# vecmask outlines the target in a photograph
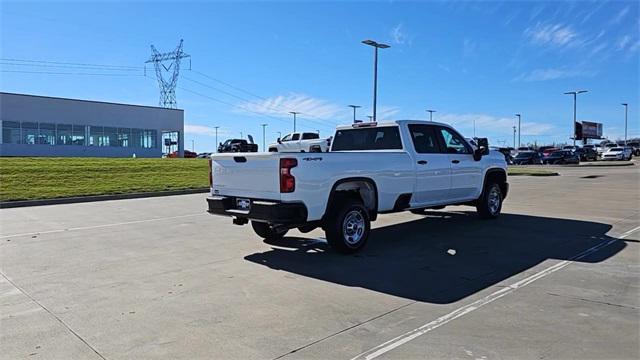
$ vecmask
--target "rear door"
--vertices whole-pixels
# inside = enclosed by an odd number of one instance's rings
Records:
[[[449,160],[451,164],[451,177],[450,200],[457,201],[470,200],[476,198],[479,194],[482,182],[482,170],[481,161],[475,161],[473,157],[473,150],[464,138],[454,130],[450,128],[440,126],[437,131],[443,148],[448,155]]]
[[[437,127],[432,125],[414,124],[409,124],[408,127],[415,154],[416,183],[411,206],[419,206],[436,204],[446,202],[449,197],[451,182],[451,166],[448,154],[444,153],[440,147],[436,131]]]

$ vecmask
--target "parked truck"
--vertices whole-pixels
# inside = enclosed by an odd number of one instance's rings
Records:
[[[312,132],[297,132],[293,133],[287,134],[283,137],[278,139],[275,143],[269,144],[268,149],[269,152],[325,152],[329,151],[331,140],[330,138],[325,139],[321,139],[318,133]]]
[[[353,253],[365,245],[370,233],[370,222],[376,220],[378,214],[405,211],[422,214],[428,209],[439,209],[449,205],[473,205],[481,218],[489,219],[498,218],[508,187],[505,157],[497,151],[489,152],[487,139],[478,139],[478,146],[475,150],[458,132],[448,125],[434,122],[402,120],[384,123],[363,123],[337,127],[329,152],[319,153],[214,154],[210,161],[210,195],[207,199],[209,213],[233,217],[233,224],[243,225],[249,222],[259,237],[274,240],[282,237],[291,229],[296,228],[305,233],[319,227],[323,229],[330,246],[343,253]]]

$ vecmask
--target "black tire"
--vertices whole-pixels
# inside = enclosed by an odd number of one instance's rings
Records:
[[[346,254],[354,253],[364,247],[369,236],[370,230],[370,220],[368,212],[361,200],[350,197],[337,199],[329,214],[324,226],[325,234],[327,241],[331,247],[339,252]],[[352,225],[347,225],[348,221]]]
[[[480,217],[484,219],[493,219],[497,218],[500,214],[502,206],[503,196],[502,192],[498,183],[492,182],[486,184],[480,197],[477,201],[476,206],[477,211]],[[497,204],[493,203],[497,200]]]
[[[252,228],[257,235],[264,239],[269,240],[277,240],[282,238],[289,230],[285,230],[275,231],[268,223],[253,221],[251,221]]]
[[[425,215],[425,209],[411,209],[413,210],[409,210],[412,214],[421,215]]]

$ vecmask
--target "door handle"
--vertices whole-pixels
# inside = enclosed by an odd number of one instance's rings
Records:
[[[461,161],[457,160],[452,160],[451,162],[455,164],[457,164]]]
[[[416,164],[425,165],[429,162],[425,160],[420,160],[416,162],[418,163]]]

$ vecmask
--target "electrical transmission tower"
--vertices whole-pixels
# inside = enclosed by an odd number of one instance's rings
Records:
[[[160,90],[160,95],[159,106],[167,108],[177,108],[175,90],[177,83],[180,67],[181,59],[186,58],[191,56],[183,52],[183,40],[181,39],[179,44],[173,52],[159,53],[155,47],[151,44],[152,56],[144,63],[154,63],[156,75]],[[165,80],[164,72],[166,72],[168,76]]]

